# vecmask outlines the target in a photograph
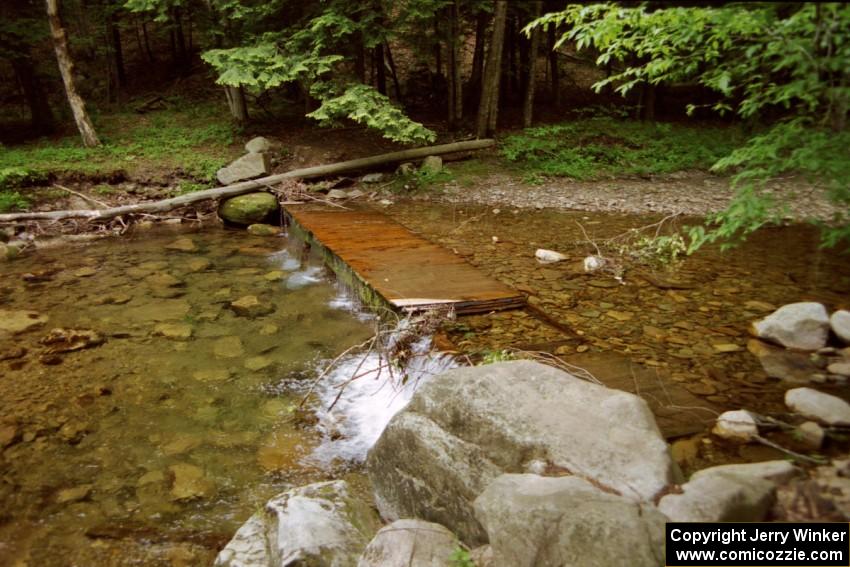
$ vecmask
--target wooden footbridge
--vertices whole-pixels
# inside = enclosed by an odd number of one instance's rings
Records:
[[[395,308],[406,311],[417,311],[451,304],[456,314],[470,314],[523,307],[525,303],[524,295],[485,275],[456,255],[416,234],[380,212],[318,209],[309,205],[288,205],[285,210],[294,227],[310,242],[320,244],[336,261],[331,265],[342,263],[352,270],[361,283],[379,295],[382,299]]]

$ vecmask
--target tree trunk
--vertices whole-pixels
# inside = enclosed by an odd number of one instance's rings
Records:
[[[480,139],[491,133],[495,132],[498,115],[499,85],[501,74],[502,53],[504,44],[507,7],[507,0],[495,0],[494,19],[492,37],[482,81],[482,90],[477,122],[477,134]]]
[[[85,147],[95,147],[101,144],[91,121],[86,111],[84,99],[77,93],[73,72],[73,60],[69,51],[66,33],[63,27],[59,11],[59,0],[46,0],[47,14],[58,65],[65,87],[67,98]]]
[[[51,132],[55,127],[54,117],[45,92],[36,71],[35,66],[28,49],[23,53],[19,52],[22,56],[11,60],[12,67],[24,92],[30,111],[32,128],[36,133],[43,134]]]
[[[355,73],[359,81],[366,83],[366,70],[364,50],[364,45],[362,32],[355,32],[353,44],[355,67]]]
[[[147,29],[147,22],[143,21],[141,25],[142,29],[143,39],[144,37],[145,50],[149,63],[154,63],[156,60],[151,49]]]
[[[434,48],[433,46],[436,69],[436,75],[438,76],[442,74],[442,52],[439,31],[439,21],[438,16],[435,15],[433,28],[434,40]]]
[[[461,74],[459,15],[459,0],[455,0],[449,9],[449,20],[450,24],[448,50],[448,128],[453,131],[457,128],[463,116],[463,104]]]
[[[533,105],[536,82],[538,53],[541,33],[539,25],[533,29],[531,37],[528,57],[527,78],[525,86],[523,113],[523,125],[526,129],[531,126],[533,119]],[[542,1],[537,0],[534,5],[533,19],[539,18],[542,10]]]
[[[476,35],[471,74],[468,86],[468,96],[471,101],[480,100],[485,51],[485,38],[486,34],[488,17],[486,12],[478,12],[476,19]]]
[[[178,64],[178,70],[180,75],[187,75],[190,69],[190,60],[187,49],[182,22],[182,15],[179,7],[174,9],[173,16],[175,27],[175,33],[177,46]]]
[[[389,64],[394,87],[396,92],[396,96],[398,101],[403,104],[403,98],[399,80],[396,68],[390,47],[388,42],[385,42],[384,48],[385,50],[387,60]]]
[[[119,25],[114,13],[109,16],[108,24],[110,28],[113,51],[114,62],[115,66],[118,86],[122,88],[126,87],[127,79],[125,70],[122,46]]]
[[[556,32],[554,24],[550,24],[547,31],[548,35],[548,54],[550,85],[550,90],[551,102],[557,110],[561,103],[560,96],[560,80],[557,53],[555,46],[557,42]]]
[[[225,93],[232,118],[241,126],[243,126],[248,123],[249,118],[246,100],[243,87],[225,86]]]
[[[380,93],[385,95],[387,94],[386,75],[384,51],[384,46],[382,43],[374,46],[374,63],[377,81],[377,89]]]

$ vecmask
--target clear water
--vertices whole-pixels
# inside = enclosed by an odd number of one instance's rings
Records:
[[[0,424],[11,438],[0,459],[0,565],[207,565],[240,524],[269,497],[291,485],[340,475],[365,456],[365,451],[409,392],[378,399],[356,384],[350,391],[356,400],[372,399],[369,409],[349,397],[318,425],[312,411],[297,410],[306,386],[328,360],[373,334],[373,322],[346,290],[334,282],[316,255],[283,237],[261,238],[233,232],[214,231],[191,234],[147,234],[38,253],[0,266],[0,310],[32,310],[50,318],[45,325],[14,336],[0,334],[0,356],[26,348],[24,357],[0,362]],[[52,361],[38,340],[55,327],[95,330],[107,338],[103,345],[64,354]],[[253,318],[236,315],[228,304],[249,294],[275,309],[272,313]],[[343,376],[341,367],[309,402],[307,408],[320,406]],[[186,252],[164,248],[178,238],[190,238],[197,250]],[[333,443],[324,438],[331,418],[343,432]],[[189,331],[189,339],[161,336]]]

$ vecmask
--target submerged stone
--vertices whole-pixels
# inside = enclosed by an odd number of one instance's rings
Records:
[[[48,316],[29,310],[12,310],[0,309],[0,338],[5,334],[18,334],[43,325],[47,322]]]

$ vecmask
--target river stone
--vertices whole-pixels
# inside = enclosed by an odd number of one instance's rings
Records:
[[[402,519],[383,527],[370,542],[358,562],[358,567],[440,567],[451,565],[451,556],[459,546],[456,536],[446,528],[438,524],[415,519]]]
[[[827,341],[830,322],[826,309],[822,304],[813,302],[802,302],[785,305],[763,319],[754,323],[751,330],[756,337],[777,343],[787,348],[802,350],[816,350],[825,346]]]
[[[535,258],[541,263],[545,264],[558,262],[563,261],[568,259],[568,256],[558,252],[552,250],[542,249],[537,249],[535,252]]]
[[[658,509],[674,522],[755,522],[764,520],[775,499],[775,486],[773,482],[752,476],[719,472],[697,476],[681,487],[682,493],[665,495],[659,502]]]
[[[271,142],[263,136],[259,136],[251,139],[245,145],[245,150],[250,153],[261,153],[269,151],[271,148]]]
[[[443,162],[441,157],[437,156],[427,156],[422,162],[419,169],[420,171],[428,173],[439,173],[443,168]]]
[[[788,390],[785,394],[785,404],[793,411],[807,418],[829,425],[845,426],[850,424],[850,404],[838,397],[809,388],[804,387]]]
[[[280,229],[277,227],[269,224],[259,223],[248,225],[247,230],[250,234],[257,236],[275,236],[280,233]]]
[[[91,494],[93,485],[89,484],[84,484],[74,487],[61,490],[57,493],[56,500],[57,504],[63,504],[76,502],[87,499]]]
[[[211,265],[211,260],[204,258],[193,258],[186,263],[186,267],[188,271],[193,273],[207,270]]]
[[[665,518],[651,503],[636,503],[631,499],[604,492],[586,480],[575,476],[546,477],[530,474],[505,474],[494,480],[475,501],[476,515],[487,531],[492,552],[492,567],[533,567],[547,565],[573,565],[607,567],[612,565],[653,566],[664,565]]]
[[[275,196],[266,192],[257,192],[233,197],[222,202],[218,210],[219,216],[226,221],[240,225],[249,225],[263,222],[269,217],[273,216],[279,209],[279,203]]]
[[[7,335],[18,334],[43,325],[47,322],[48,316],[39,313],[35,311],[25,310],[10,310],[0,309],[0,337]]]
[[[525,470],[529,462],[544,458],[552,469],[570,471],[635,500],[651,500],[673,481],[673,464],[666,444],[645,401],[634,395],[588,382],[560,370],[530,361],[514,361],[452,370],[436,377],[420,387],[407,407],[394,417],[368,455],[367,466],[379,510],[387,518],[415,517],[443,524],[471,545],[483,542],[486,536],[472,509],[472,502],[490,482],[503,472]]]
[[[361,181],[366,184],[377,183],[383,182],[386,176],[383,173],[378,172],[372,173],[367,174],[362,177]]]
[[[213,344],[213,352],[216,357],[221,358],[237,358],[244,355],[244,348],[241,339],[237,336],[227,336],[216,340]]]
[[[171,488],[171,500],[176,501],[185,501],[200,498],[208,498],[214,496],[217,492],[215,484],[212,480],[208,479],[202,468],[186,463],[178,463],[170,466],[168,470],[173,478]]]
[[[846,310],[839,310],[834,312],[830,318],[830,325],[836,336],[846,344],[850,344],[850,311]]]
[[[843,376],[850,376],[850,360],[844,360],[832,363],[827,366],[827,371],[832,374]]]
[[[160,323],[155,326],[154,333],[156,335],[175,340],[187,340],[192,337],[193,331],[191,325],[184,323]]]
[[[807,449],[816,451],[820,449],[823,443],[825,436],[825,431],[820,425],[812,421],[807,421],[800,425],[795,430],[795,435],[798,439],[800,443],[804,445]]]
[[[270,174],[270,161],[267,155],[263,153],[249,153],[232,162],[227,166],[218,170],[216,176],[219,182],[223,185],[229,185],[240,181],[250,179]]]
[[[197,247],[195,243],[191,238],[187,237],[182,237],[175,240],[170,243],[165,245],[165,249],[186,252],[192,252],[197,250]]]
[[[695,480],[703,477],[717,474],[742,476],[748,478],[752,478],[766,480],[781,484],[790,480],[794,477],[800,475],[800,469],[795,466],[791,462],[783,460],[774,460],[754,463],[732,464],[712,467],[698,471],[692,475],[691,480]]]
[[[808,383],[812,375],[820,370],[806,353],[790,351],[777,347],[756,339],[750,339],[747,343],[747,350],[758,358],[760,364],[768,376],[795,383]]]
[[[354,567],[360,555],[380,525],[377,517],[368,505],[353,497],[347,483],[339,480],[312,484],[287,491],[268,501],[263,510],[251,517],[237,532],[216,558],[215,567],[286,567],[298,565],[313,567]]]
[[[254,295],[246,295],[230,303],[230,307],[235,313],[238,316],[254,318],[270,314],[275,311],[275,305],[269,302],[262,302]]]
[[[712,432],[719,437],[735,441],[749,441],[758,435],[758,428],[755,420],[751,413],[745,410],[726,411],[718,417]]]
[[[104,336],[97,332],[89,329],[54,328],[38,342],[46,346],[45,353],[50,354],[62,353],[80,350],[97,346],[103,344],[106,340]]]

